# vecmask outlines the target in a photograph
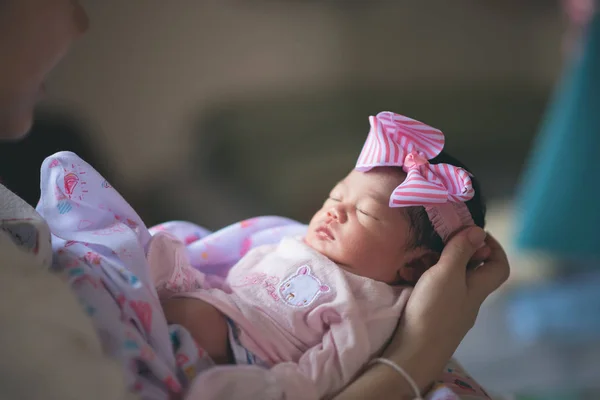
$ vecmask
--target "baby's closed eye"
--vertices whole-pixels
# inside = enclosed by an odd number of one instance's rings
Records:
[[[371,218],[375,220],[379,220],[374,212],[368,209],[359,208],[357,207],[356,209],[358,213],[367,217]]]

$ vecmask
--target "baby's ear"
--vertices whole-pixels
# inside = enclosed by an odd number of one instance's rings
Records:
[[[401,279],[411,283],[416,283],[423,273],[439,261],[440,254],[429,250],[424,250],[420,251],[417,251],[417,254],[403,265],[398,272]]]
[[[420,258],[422,264],[425,268],[426,271],[428,269],[434,265],[439,261],[440,255],[439,253],[432,251],[427,251],[427,252],[423,254]]]

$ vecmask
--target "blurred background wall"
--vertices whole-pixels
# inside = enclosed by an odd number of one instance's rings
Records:
[[[277,214],[307,221],[337,179],[351,169],[369,129],[367,117],[385,109],[402,113],[442,129],[447,134],[447,148],[466,163],[480,179],[489,204],[488,227],[505,243],[513,264],[513,282],[541,280],[552,260],[524,258],[511,250],[512,196],[550,93],[562,69],[565,22],[557,0],[462,0],[366,1],[303,0],[127,0],[83,0],[91,19],[91,30],[50,78],[47,101],[42,105],[31,137],[22,144],[1,145],[0,161],[18,157],[21,151],[35,152],[40,162],[55,150],[75,150],[105,174],[150,225],[164,220],[187,219],[214,229],[255,214]],[[553,353],[550,345],[529,353],[507,331],[501,292],[483,312],[478,325],[457,353],[473,375],[494,390],[527,390],[542,387],[555,378],[539,366],[560,364],[551,371],[560,374],[564,353]],[[35,185],[40,166],[35,165],[3,178],[14,190],[35,202],[38,195]]]
[[[481,176],[505,180],[501,188],[483,184],[491,195],[509,194],[560,66],[561,15],[554,1],[493,2],[428,0],[407,2],[381,1],[277,1],[262,0],[178,1],[142,0],[123,2],[109,0],[83,2],[90,14],[93,27],[50,80],[47,107],[71,114],[86,124],[83,133],[114,175],[118,185],[151,223],[166,218],[186,217],[214,227],[256,212],[277,212],[301,219],[308,217],[316,199],[320,201],[332,180],[350,168],[368,131],[367,115],[386,109],[404,113],[441,128],[448,134],[448,146]],[[286,204],[285,188],[290,179],[317,186],[301,199],[308,204]],[[217,160],[212,148],[229,147],[245,161],[242,167],[225,159]],[[250,156],[258,151],[271,153],[264,144],[280,141],[277,154]],[[304,142],[301,153],[295,146],[282,146],[287,140]],[[244,199],[238,198],[249,190],[261,188]]]

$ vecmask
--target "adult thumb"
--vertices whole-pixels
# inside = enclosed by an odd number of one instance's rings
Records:
[[[476,226],[467,228],[455,235],[445,246],[441,254],[438,264],[442,266],[445,270],[460,271],[465,275],[467,265],[477,250],[483,246],[485,242],[486,235],[485,231]]]
[[[494,291],[504,283],[508,278],[510,274],[510,268],[507,256],[500,244],[494,239],[492,235],[488,235],[486,241],[490,249],[491,253],[487,260],[482,265],[475,269],[468,272],[467,283],[473,295],[477,296],[478,300],[482,302]]]

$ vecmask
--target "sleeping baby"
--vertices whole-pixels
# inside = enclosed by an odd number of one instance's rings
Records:
[[[436,263],[444,245],[455,232],[469,225],[484,226],[485,208],[477,183],[461,163],[443,152],[444,136],[441,131],[409,118],[387,111],[370,118],[371,129],[354,169],[333,188],[323,205],[313,216],[305,236],[284,238],[279,244],[254,247],[232,268],[222,283],[209,282],[206,276],[182,262],[174,266],[151,254],[168,254],[169,240],[154,243],[149,253],[150,267],[168,323],[183,325],[216,362],[222,364],[255,364],[269,368],[290,397],[313,399],[329,396],[343,388],[384,346],[394,331],[414,284],[429,267]],[[183,272],[188,278],[182,286],[169,281]]]

